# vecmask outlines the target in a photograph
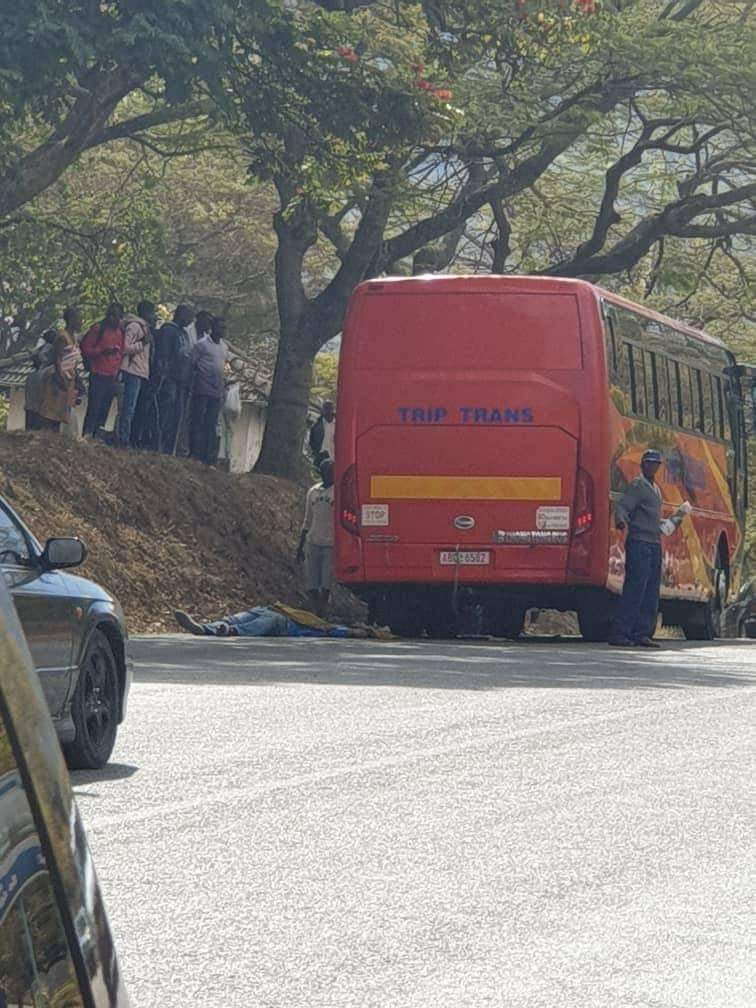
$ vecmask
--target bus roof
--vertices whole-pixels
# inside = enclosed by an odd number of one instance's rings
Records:
[[[590,291],[596,299],[603,298],[612,303],[637,312],[648,318],[672,327],[709,344],[725,349],[726,345],[718,338],[640,304],[631,301],[588,281],[578,279],[541,276],[517,275],[500,276],[479,274],[467,275],[429,274],[410,277],[393,277],[377,278],[363,282],[357,289],[366,292],[384,287],[413,289],[432,288],[439,293],[448,293],[462,289],[474,293],[492,293],[505,289],[511,292],[555,292],[579,289]]]

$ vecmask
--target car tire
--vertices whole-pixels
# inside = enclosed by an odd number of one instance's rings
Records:
[[[64,747],[66,758],[71,769],[99,769],[107,763],[114,747],[117,731],[119,712],[119,681],[117,665],[111,644],[103,632],[95,629],[90,637],[80,663],[78,680],[72,703],[72,716],[76,732],[74,741]]]

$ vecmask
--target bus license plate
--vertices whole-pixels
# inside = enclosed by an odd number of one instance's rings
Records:
[[[490,563],[490,551],[442,551],[440,554],[440,561],[441,565],[486,565]]]

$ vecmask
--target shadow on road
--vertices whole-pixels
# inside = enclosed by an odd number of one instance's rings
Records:
[[[99,770],[87,770],[71,771],[70,775],[72,783],[75,787],[82,785],[106,783],[107,782],[127,779],[137,773],[139,768],[133,765],[114,763],[110,763]]]
[[[713,688],[750,686],[756,684],[756,647],[750,642],[727,641],[704,645],[673,641],[661,652],[612,650],[604,646],[562,640],[545,644],[542,639],[511,642],[454,641],[441,643],[404,641],[386,642],[300,639],[224,640],[175,636],[135,639],[132,644],[138,682],[214,685],[316,684],[350,686],[384,686],[429,689],[484,690],[555,688],[580,689],[673,689],[693,686]]]

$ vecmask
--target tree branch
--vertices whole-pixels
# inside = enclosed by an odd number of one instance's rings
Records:
[[[173,106],[167,105],[145,114],[104,127],[92,136],[85,146],[86,151],[115,140],[132,138],[137,134],[142,133],[156,126],[167,125],[172,123],[211,115],[213,110],[213,104],[208,100],[193,102],[183,106]]]
[[[366,277],[387,223],[391,207],[391,191],[394,175],[389,171],[377,177],[374,183],[353,239],[337,273],[311,304],[311,314],[306,327],[316,351],[339,333],[347,303],[355,286]]]
[[[510,243],[511,233],[511,225],[501,200],[493,200],[491,204],[491,208],[497,228],[497,236],[492,243],[493,257],[491,268],[491,274],[502,274],[508,257],[511,251]]]
[[[17,162],[0,180],[0,216],[7,215],[31,200],[56,180],[88,146],[93,138],[101,131],[116,108],[126,95],[138,88],[142,82],[135,79],[127,69],[121,68],[102,73],[90,83],[89,91],[77,98],[63,121],[47,140]]]
[[[419,248],[453,230],[492,200],[507,199],[532,185],[560,155],[572,145],[586,130],[583,116],[575,115],[574,107],[565,123],[555,122],[549,135],[542,141],[538,151],[510,170],[502,169],[498,180],[450,204],[433,216],[423,219],[387,241],[379,258],[376,272],[381,271],[389,264],[404,258]],[[635,84],[627,81],[611,81],[596,99],[585,111],[596,109],[605,113],[630,96]]]
[[[618,273],[635,265],[663,236],[711,238],[721,238],[737,234],[756,234],[755,216],[732,219],[720,219],[715,224],[698,225],[692,223],[697,217],[747,201],[756,195],[756,181],[738,188],[718,193],[702,194],[670,204],[661,211],[646,217],[637,224],[607,252],[581,257],[577,254],[570,260],[553,266],[542,272],[554,276],[579,276]]]

